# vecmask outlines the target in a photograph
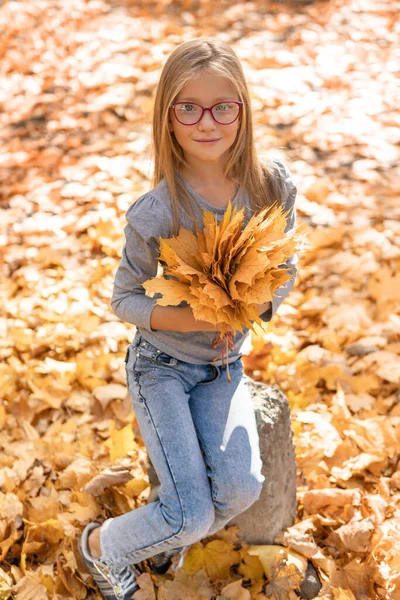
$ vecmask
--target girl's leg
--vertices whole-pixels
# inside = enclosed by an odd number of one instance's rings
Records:
[[[138,346],[140,341],[128,347],[126,370],[129,391],[134,410],[147,451],[156,470],[160,481],[159,500],[148,504],[123,515],[105,521],[101,527],[100,540],[102,555],[99,561],[106,565],[117,564],[121,565],[136,564],[159,553],[192,544],[205,536],[215,519],[209,479],[189,408],[189,390],[195,385],[191,379],[191,368],[181,372],[174,365],[162,364],[159,360],[176,360],[146,344]]]
[[[230,365],[231,383],[227,382],[226,368],[212,366],[217,375],[213,381],[196,385],[191,391],[189,404],[197,434],[207,463],[207,473],[211,481],[212,497],[215,509],[215,521],[206,536],[210,536],[220,529],[234,517],[244,511],[259,498],[265,478],[262,474],[262,463],[260,455],[259,440],[252,400],[247,385],[247,377],[243,374],[243,361],[239,359]]]

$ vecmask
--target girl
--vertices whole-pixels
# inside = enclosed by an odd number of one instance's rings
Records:
[[[220,327],[196,319],[188,303],[165,307],[156,305],[157,294],[152,298],[145,295],[141,284],[158,273],[159,237],[167,238],[177,234],[180,226],[195,229],[201,228],[204,209],[212,211],[220,223],[229,201],[239,208],[245,206],[245,224],[255,211],[278,200],[290,210],[285,231],[294,227],[296,216],[294,204],[297,190],[287,166],[280,159],[262,164],[255,152],[249,92],[238,57],[224,41],[210,38],[200,38],[181,44],[169,57],[162,71],[155,98],[153,122],[153,143],[155,155],[153,189],[136,200],[126,212],[125,242],[115,279],[111,305],[114,313],[122,320],[136,325],[137,331],[125,357],[128,389],[146,449],[160,481],[159,500],[118,517],[108,519],[101,525],[92,522],[85,528],[80,541],[81,552],[105,599],[130,597],[137,588],[136,577],[140,570],[137,563],[158,555],[151,563],[155,569],[162,560],[219,530],[259,498],[264,481],[255,416],[239,351],[249,330],[234,336],[235,349],[229,355],[230,384],[227,379],[226,369],[212,343]],[[259,306],[259,313],[264,321],[269,321],[292,288],[297,272],[295,255],[282,266],[292,267],[292,278],[277,290],[272,301]]]

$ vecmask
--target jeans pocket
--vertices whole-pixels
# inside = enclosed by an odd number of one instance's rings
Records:
[[[198,382],[197,385],[201,386],[208,385],[213,383],[219,378],[221,374],[219,366],[208,364],[209,365],[205,365],[207,370],[206,373],[206,378],[203,380]]]
[[[138,369],[140,370],[139,365],[145,365],[151,363],[152,365],[174,367],[178,366],[179,361],[175,358],[164,352],[158,349],[153,345],[146,341],[141,339],[139,343],[133,350],[135,353],[137,358],[136,363],[138,365]]]

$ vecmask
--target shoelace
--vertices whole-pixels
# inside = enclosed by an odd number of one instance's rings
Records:
[[[125,594],[129,591],[132,586],[137,580],[137,574],[135,574],[135,568],[133,565],[133,573],[129,565],[120,567],[114,566],[108,567],[108,576],[118,598],[123,599]],[[181,548],[179,552],[180,558],[178,564],[182,562],[183,553],[191,546],[188,545]],[[95,566],[102,576],[107,576],[101,568],[100,569],[95,561]],[[177,549],[168,553],[171,556],[177,552]],[[137,568],[138,573],[141,571]]]
[[[123,600],[123,596],[121,594],[121,590],[119,584],[115,584],[112,577],[111,576],[109,569],[101,567],[95,560],[93,563],[94,567],[102,577],[106,579],[111,585],[115,594],[118,599],[119,600]]]
[[[132,584],[136,582],[136,576],[134,572],[132,572],[129,566],[125,566],[121,567],[114,566],[109,568],[109,572],[110,578],[113,584],[117,586],[119,591],[123,593],[127,592],[132,585]]]

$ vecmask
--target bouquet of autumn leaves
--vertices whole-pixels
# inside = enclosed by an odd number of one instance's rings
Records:
[[[162,296],[155,301],[160,306],[177,306],[184,300],[191,306],[195,320],[203,320],[220,326],[220,330],[211,347],[222,344],[222,361],[227,360],[229,349],[234,348],[233,337],[239,329],[243,333],[243,326],[254,330],[254,323],[262,324],[258,311],[258,305],[271,301],[275,290],[291,278],[290,269],[278,267],[301,248],[303,240],[299,234],[302,224],[296,226],[287,233],[284,232],[287,214],[279,204],[266,207],[251,217],[247,225],[243,228],[244,208],[235,209],[230,202],[219,225],[214,213],[204,210],[204,228],[196,234],[192,231],[181,227],[177,236],[166,239],[160,238],[160,260],[165,262],[164,275],[174,277],[169,280],[162,275],[147,280],[143,285],[147,295],[160,292]]]

